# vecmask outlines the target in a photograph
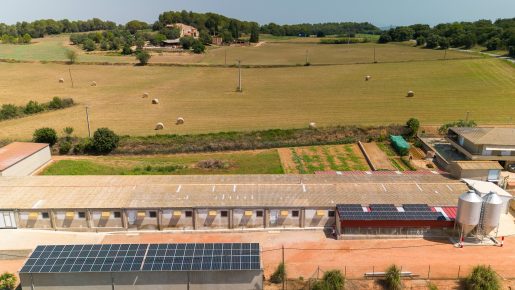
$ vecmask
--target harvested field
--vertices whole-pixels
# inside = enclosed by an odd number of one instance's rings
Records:
[[[343,145],[320,146],[281,148],[278,150],[282,165],[286,173],[290,173],[311,174],[317,171],[339,171],[370,170],[361,152],[356,144],[345,144]]]
[[[515,106],[515,68],[497,59],[486,59],[367,64],[334,66],[243,69],[244,94],[236,93],[237,69],[204,67],[150,67],[40,64],[0,63],[0,103],[24,104],[31,100],[42,102],[56,96],[73,98],[79,105],[65,110],[1,122],[0,138],[30,138],[34,130],[44,124],[60,131],[67,126],[74,126],[76,135],[85,136],[87,132],[84,105],[90,106],[91,128],[108,127],[121,135],[153,135],[156,122],[162,122],[165,126],[161,134],[178,134],[302,127],[307,127],[310,122],[316,122],[319,127],[341,124],[374,125],[379,124],[402,123],[414,115],[424,124],[433,124],[463,118],[467,111],[471,111],[471,118],[480,123],[507,123],[512,113],[505,108]],[[159,98],[160,105],[151,105],[148,99],[141,98],[142,92],[148,92],[151,98]],[[415,98],[405,98],[407,86],[418,93]],[[185,118],[185,125],[174,125],[178,116]],[[363,82],[363,75],[373,75],[372,81]],[[75,85],[72,89],[68,69],[72,72]],[[95,88],[88,85],[93,81],[98,82]],[[57,81],[61,78],[66,78],[63,85]],[[388,107],[388,115],[383,111]]]

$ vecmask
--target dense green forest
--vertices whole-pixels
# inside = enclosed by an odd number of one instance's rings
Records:
[[[515,56],[515,18],[509,19],[499,19],[494,22],[487,20],[481,20],[473,22],[459,22],[439,24],[431,28],[429,25],[419,24],[396,27],[382,33],[379,39],[380,43],[407,41],[413,39],[417,40],[417,45],[424,46],[427,48],[437,48],[446,49],[450,47],[463,48],[468,49],[478,44],[487,48],[487,50],[495,50],[504,49],[509,50],[510,54]]]
[[[332,35],[353,35],[358,33],[363,34],[380,34],[381,30],[377,27],[369,23],[341,22],[343,23],[329,23],[309,24],[279,25],[274,23],[266,24],[261,27],[261,33],[271,34],[277,36],[306,36],[315,35],[319,36]]]

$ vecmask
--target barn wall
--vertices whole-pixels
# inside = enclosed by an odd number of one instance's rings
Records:
[[[264,228],[264,221],[265,209],[233,209],[233,228]],[[251,211],[252,215],[246,215],[246,211],[247,212]],[[262,212],[260,217],[257,216],[257,212]]]
[[[299,227],[301,226],[300,222],[301,218],[301,209],[270,209],[269,227]],[[293,211],[298,211],[300,214],[296,217],[293,216]],[[282,211],[286,211],[289,213],[286,215],[281,215]]]
[[[332,211],[334,214],[334,209],[329,210],[327,209],[322,209],[318,208],[320,209],[306,209],[305,212],[305,219],[304,226],[307,227],[333,227],[335,224],[335,216],[329,217],[329,211]]]
[[[161,223],[162,229],[193,229],[194,226],[193,221],[193,209],[166,209],[162,211],[162,221]],[[186,213],[188,210],[192,214],[190,217],[186,217]],[[179,212],[182,214],[179,216],[173,213]]]
[[[119,228],[123,228],[122,214],[122,210],[95,210],[91,211],[91,224],[93,228],[112,228],[116,229]],[[103,216],[102,216],[104,212],[109,213],[109,217]],[[120,213],[120,217],[115,217],[115,212],[119,212]]]
[[[196,221],[197,229],[203,229],[222,228],[229,229],[229,222],[230,210],[224,210],[228,212],[228,217],[222,217],[221,214],[222,210],[212,209],[197,209],[196,213]],[[210,211],[215,211],[217,215],[209,215]]]
[[[19,215],[18,227],[21,228],[44,229],[52,229],[52,225],[50,216],[50,212],[48,218],[43,218],[42,216],[42,212],[34,211],[21,211],[20,210]],[[36,213],[38,217],[31,217],[30,214],[32,213]]]
[[[156,209],[154,210],[127,210],[128,229],[141,230],[158,230],[158,220],[157,216],[160,212]],[[156,217],[150,217],[150,212],[156,212]],[[144,216],[139,216],[138,213],[144,213]]]
[[[79,213],[79,211],[67,210],[64,210],[60,211],[55,211],[54,220],[55,218],[55,227],[58,228],[62,228],[66,229],[70,228],[77,229],[82,229],[86,230],[89,228],[87,219],[85,218],[80,218],[78,217]],[[67,211],[68,212],[73,212],[75,216],[71,217],[66,216]],[[80,211],[82,212],[86,212],[85,209],[84,211]]]

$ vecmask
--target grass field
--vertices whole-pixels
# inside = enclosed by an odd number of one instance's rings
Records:
[[[318,171],[341,171],[370,170],[362,154],[356,144],[344,144],[346,145],[324,146],[296,147],[294,148],[282,148],[278,150],[285,173],[298,174],[312,174]]]
[[[105,55],[105,53],[87,53],[75,47],[69,45],[69,35],[63,34],[64,35],[52,36],[42,38],[34,39],[32,44],[26,45],[0,44],[0,59],[11,59],[25,61],[68,61],[65,54],[68,49],[76,50],[79,53],[78,62],[111,62],[115,63],[124,62],[133,62],[135,61],[133,57],[112,56]]]
[[[146,156],[123,156],[93,157],[73,158],[65,160],[58,160],[45,169],[42,175],[131,175],[151,174],[153,175],[172,174],[282,174],[283,170],[276,150],[265,150],[263,151],[243,152],[208,154],[186,154],[155,156],[150,157]],[[204,160],[221,160],[226,166],[222,168],[214,168],[208,169],[199,167],[198,162]]]
[[[332,66],[243,69],[243,93],[236,93],[237,68],[112,66],[0,63],[0,104],[10,103],[23,104],[30,100],[43,102],[55,96],[71,97],[80,104],[69,109],[40,114],[20,119],[5,121],[0,124],[0,138],[29,138],[35,128],[49,126],[60,130],[71,125],[81,137],[87,134],[84,105],[90,106],[91,128],[109,127],[120,134],[147,135],[155,134],[154,127],[157,122],[164,122],[165,128],[161,133],[195,133],[220,131],[304,127],[310,122],[316,122],[318,126],[345,124],[373,125],[378,124],[403,123],[410,117],[417,117],[424,125],[433,124],[464,118],[468,110],[471,118],[482,124],[513,122],[515,102],[515,68],[500,60],[489,58],[460,60],[405,62]],[[177,117],[183,117],[186,122],[180,126],[174,126]],[[72,71],[75,87],[71,88],[68,69]],[[414,90],[416,97],[406,98],[407,90]],[[151,105],[150,98],[159,98],[160,105]],[[141,97],[144,92],[149,92],[151,97],[147,100]],[[372,75],[371,81],[365,82],[364,75]],[[57,83],[60,77],[65,77],[65,84]],[[96,81],[98,85],[91,88],[90,81]]]

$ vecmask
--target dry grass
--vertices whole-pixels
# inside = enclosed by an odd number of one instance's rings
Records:
[[[365,125],[403,123],[410,117],[416,117],[426,124],[436,124],[464,117],[469,110],[470,117],[480,123],[508,123],[514,112],[506,108],[515,107],[515,68],[497,59],[485,59],[350,65],[315,67],[259,68],[243,70],[243,94],[236,93],[237,68],[162,67],[108,66],[41,64],[18,64],[0,63],[0,104],[7,103],[23,104],[30,100],[44,101],[54,96],[71,97],[81,105],[73,108],[0,123],[0,138],[29,138],[35,128],[49,126],[60,130],[68,125],[74,127],[78,135],[85,136],[87,132],[84,105],[90,106],[90,121],[93,129],[106,126],[121,134],[152,135],[157,121],[166,124],[163,133],[188,133],[275,128],[306,127],[311,122],[316,122],[318,126],[341,124],[361,124]],[[148,99],[141,98],[142,92],[149,92],[152,97],[159,98],[160,106],[152,105]],[[188,122],[181,126],[173,126],[178,116],[184,117]],[[68,68],[72,69],[75,88],[70,88]],[[406,91],[411,89],[418,93],[415,98],[405,98]],[[362,78],[366,75],[373,75],[373,80],[366,82]],[[99,84],[95,87],[89,86],[94,79]],[[64,85],[57,82],[62,77],[66,78]]]

